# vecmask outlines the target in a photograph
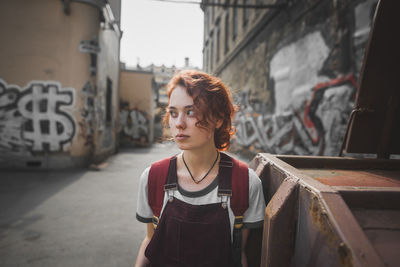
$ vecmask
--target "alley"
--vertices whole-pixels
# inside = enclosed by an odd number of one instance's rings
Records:
[[[99,170],[87,169],[78,171],[58,172],[0,172],[0,266],[133,266],[140,243],[144,235],[145,226],[135,220],[136,196],[139,176],[149,163],[175,153],[178,151],[172,143],[154,145],[149,148],[137,148],[121,151],[107,160]]]

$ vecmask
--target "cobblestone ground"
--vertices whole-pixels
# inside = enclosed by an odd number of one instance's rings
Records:
[[[118,154],[111,157],[97,170],[85,170],[62,172],[0,172],[0,266],[133,266],[139,246],[145,234],[145,226],[135,220],[135,215],[138,181],[141,173],[150,163],[178,152],[174,144],[156,144],[150,148],[137,148],[126,150],[122,149]]]

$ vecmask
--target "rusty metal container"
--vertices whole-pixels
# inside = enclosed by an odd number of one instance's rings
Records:
[[[261,254],[261,266],[400,266],[400,160],[374,159],[362,159],[331,157],[276,156],[268,154],[260,154],[252,161],[251,165],[263,181],[265,197],[269,203],[266,209]]]
[[[250,165],[262,179],[265,197],[268,204],[265,213],[264,229],[262,233],[261,266],[400,266],[400,160],[390,155],[400,154],[400,89],[396,80],[400,67],[400,42],[397,28],[398,22],[397,14],[400,9],[400,1],[392,0],[380,0],[377,7],[362,68],[355,107],[350,119],[342,149],[348,153],[357,153],[358,157],[328,157],[284,156],[259,153],[252,161]],[[359,157],[362,153],[375,154],[374,158]]]

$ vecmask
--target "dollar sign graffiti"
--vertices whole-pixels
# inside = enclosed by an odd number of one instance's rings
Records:
[[[22,95],[18,102],[18,109],[21,114],[26,120],[23,131],[23,137],[32,147],[32,151],[41,151],[45,150],[54,151],[59,151],[63,149],[63,144],[71,141],[75,133],[75,127],[73,120],[69,114],[61,110],[59,106],[66,105],[71,105],[73,98],[73,92],[70,88],[59,91],[60,84],[50,84],[32,83],[30,87],[22,93]]]

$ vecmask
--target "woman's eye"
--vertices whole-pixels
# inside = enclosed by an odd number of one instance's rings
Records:
[[[188,116],[194,116],[194,111],[192,110],[188,110],[187,113]]]
[[[178,114],[174,111],[170,111],[172,110],[169,111],[170,115],[171,116],[175,118],[177,115]]]

